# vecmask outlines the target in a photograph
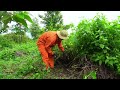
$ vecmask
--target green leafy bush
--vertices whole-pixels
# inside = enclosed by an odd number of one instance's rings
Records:
[[[0,35],[0,50],[2,50],[6,47],[12,48],[12,41],[11,43],[10,39],[7,38],[2,35]]]
[[[12,33],[4,35],[6,38],[11,40],[11,41],[19,44],[20,43],[25,43],[29,41],[30,40],[24,33],[24,31],[22,35],[21,33],[21,35],[16,33]]]
[[[87,19],[82,20],[78,25],[76,29],[76,36],[75,34],[76,40],[74,44],[76,48],[77,48],[80,55],[86,55],[92,60],[95,62],[99,63],[99,65],[104,64],[105,64],[110,67],[116,69],[120,74],[120,63],[119,59],[120,57],[120,30],[119,19],[114,21],[110,22],[106,19],[104,15],[97,14],[94,18],[90,20],[85,20]]]

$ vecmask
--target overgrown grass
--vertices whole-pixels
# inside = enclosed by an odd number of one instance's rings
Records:
[[[47,76],[48,71],[45,70],[44,65],[42,61],[41,57],[38,50],[37,51],[37,47],[35,41],[30,41],[30,42],[19,45],[20,44],[16,44],[15,43],[14,48],[6,48],[0,52],[0,78],[3,79],[40,79],[45,78],[46,74]]]

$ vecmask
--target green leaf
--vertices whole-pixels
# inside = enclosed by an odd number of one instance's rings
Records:
[[[105,64],[109,62],[109,59],[106,59],[105,62]]]
[[[28,15],[24,13],[24,18],[28,20],[29,22],[33,23],[33,22],[29,15]]]
[[[117,60],[115,60],[114,63],[119,63],[119,61]]]
[[[12,19],[10,16],[9,18],[8,18],[2,22],[5,24],[6,25],[13,20]]]
[[[103,50],[104,53],[107,53],[107,50]]]
[[[101,43],[100,46],[103,50],[104,46],[103,43],[102,45]]]
[[[24,19],[24,14],[22,13],[17,13],[16,16],[22,19]]]
[[[15,15],[14,17],[13,15],[13,20],[15,20],[17,22],[21,23],[26,27],[27,27],[28,29],[27,24],[25,20],[20,18]]]
[[[7,20],[10,16],[6,15],[2,17],[2,21],[3,21]]]
[[[113,66],[113,61],[109,61],[108,63]]]
[[[104,47],[108,50],[110,50],[110,48],[106,47]]]
[[[93,79],[96,79],[96,72],[94,71],[92,71],[90,75],[91,75]]]
[[[12,20],[11,15],[10,16],[7,12],[6,14],[4,14],[2,18],[2,22],[6,25]]]
[[[101,59],[100,61],[99,59],[99,65],[103,64],[102,63]]]
[[[85,74],[84,79],[87,79],[87,75],[86,76]]]

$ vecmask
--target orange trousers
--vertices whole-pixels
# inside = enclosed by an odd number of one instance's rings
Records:
[[[46,70],[47,69],[49,68],[47,67],[54,68],[54,57],[48,54],[48,52],[46,50],[44,45],[39,45],[38,48],[42,57],[42,59],[46,66]]]

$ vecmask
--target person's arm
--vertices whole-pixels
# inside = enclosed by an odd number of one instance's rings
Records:
[[[62,41],[59,41],[58,44],[59,49],[63,52],[64,52],[64,47],[62,45]]]
[[[50,38],[49,37],[46,41],[45,46],[47,52],[51,55],[53,55],[53,53],[50,46],[51,46],[52,42]]]

